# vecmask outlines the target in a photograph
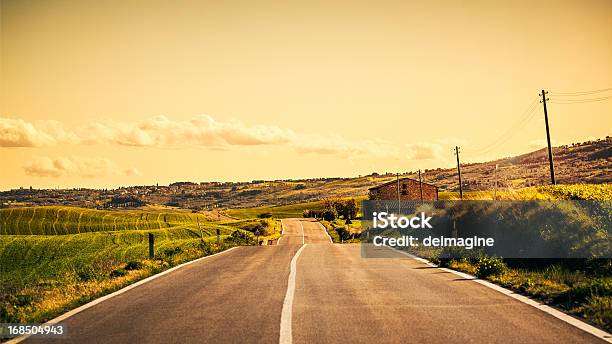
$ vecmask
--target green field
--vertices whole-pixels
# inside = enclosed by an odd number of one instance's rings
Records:
[[[612,200],[612,184],[574,184],[572,185],[553,185],[532,187],[510,190],[502,189],[496,193],[492,191],[468,191],[463,193],[463,200],[493,200],[495,198],[499,200]],[[440,192],[439,195],[440,200],[459,200],[460,196],[458,192]]]
[[[235,218],[242,219],[255,218],[261,214],[267,213],[271,213],[274,218],[302,218],[304,210],[323,210],[323,201],[311,202],[280,206],[269,206],[249,208],[230,209],[226,211],[227,215]],[[366,197],[354,197],[357,202],[360,202],[366,199]]]
[[[112,211],[80,208],[74,207],[51,206],[49,207],[33,207],[0,209],[0,234],[39,235],[55,235],[74,234],[90,232],[126,230],[150,230],[174,228],[197,228],[199,222],[202,227],[206,227],[208,220],[205,216],[186,212],[152,212],[133,210]]]
[[[269,206],[249,208],[243,208],[227,210],[226,213],[229,216],[240,219],[255,218],[261,214],[267,213],[271,213],[274,218],[289,218],[302,217],[302,211],[309,209],[322,209],[322,202],[318,201],[316,202],[300,203],[298,204],[282,206],[275,206],[269,207]]]
[[[128,211],[106,211],[68,207],[0,208],[0,322],[40,322],[68,309],[174,265],[223,250],[231,246],[252,243],[253,231],[259,227],[264,237],[276,237],[280,231],[276,221],[270,219],[212,222],[202,215],[185,212],[151,211],[132,210]],[[155,239],[155,260],[148,259],[148,233],[153,234]],[[216,229],[220,229],[221,243],[216,242]]]

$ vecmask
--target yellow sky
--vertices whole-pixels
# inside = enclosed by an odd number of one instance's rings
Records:
[[[563,93],[612,88],[612,1],[401,1],[275,2],[253,1],[1,1],[0,189],[32,185],[36,187],[105,187],[178,181],[239,180],[339,176],[453,166],[452,147],[461,145],[465,161],[481,161],[540,148],[545,136],[541,106],[522,116],[542,88]],[[612,98],[605,101],[549,105],[553,142],[568,143],[611,134]],[[612,95],[611,91],[569,98],[588,99]]]

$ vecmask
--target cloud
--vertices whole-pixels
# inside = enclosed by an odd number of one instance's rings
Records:
[[[59,143],[73,143],[79,140],[77,136],[73,133],[65,130],[59,121],[38,121],[34,123],[29,123],[20,119],[0,118],[0,147],[40,147],[58,144]]]
[[[302,154],[315,154],[354,158],[383,158],[421,160],[434,160],[441,157],[443,150],[448,144],[442,140],[437,140],[431,143],[423,142],[404,145],[398,145],[383,139],[370,138],[352,139],[335,134],[310,134],[296,133],[290,129],[271,125],[249,125],[236,120],[218,121],[210,116],[202,115],[186,120],[173,120],[165,116],[152,117],[138,123],[120,122],[93,123],[89,125],[70,130],[63,127],[61,123],[53,121],[42,121],[31,123],[17,119],[0,118],[0,147],[40,147],[61,144],[72,144],[93,145],[98,144],[140,147],[162,147],[166,148],[201,147],[218,150],[227,150],[235,146],[285,145]],[[46,161],[42,174],[58,174],[62,171],[50,167],[50,162]],[[37,173],[41,166],[32,166],[31,173]]]
[[[125,169],[120,168],[117,164],[105,158],[70,156],[66,157],[51,158],[47,157],[39,157],[29,162],[23,167],[26,174],[30,176],[58,178],[63,177],[74,177],[93,178],[102,177],[110,175],[136,176],[141,174],[137,169],[132,167]]]
[[[59,122],[51,121],[42,121],[31,123],[18,119],[0,118],[0,147],[39,147],[55,145],[60,143],[83,144],[115,144],[127,146],[150,147],[187,146],[205,146],[219,148],[231,146],[265,145],[286,143],[294,140],[295,135],[291,130],[269,125],[248,125],[236,120],[220,122],[209,116],[204,115],[183,121],[176,121],[163,116],[153,117],[139,123],[96,123],[72,130],[65,129]]]
[[[435,160],[443,158],[442,154],[444,150],[443,144],[437,143],[433,143],[419,142],[421,143],[407,144],[405,146],[407,151],[406,158],[413,160]]]
[[[362,140],[349,139],[336,135],[301,135],[292,143],[295,150],[300,153],[305,153],[325,155],[336,155],[344,157],[400,157],[397,148],[389,141],[378,139],[360,139]]]

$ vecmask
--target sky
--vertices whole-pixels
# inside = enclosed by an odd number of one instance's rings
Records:
[[[543,88],[550,92],[548,108],[553,145],[606,137],[612,129],[612,53],[612,1],[342,1],[88,1],[60,1],[0,0],[0,190],[22,187],[109,187],[190,181],[226,181],[349,176],[454,166],[453,148],[460,145],[462,162],[478,162],[523,153],[546,146],[543,111],[537,97]]]

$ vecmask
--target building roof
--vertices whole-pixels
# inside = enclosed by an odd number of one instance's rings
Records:
[[[369,188],[368,190],[378,189],[387,185],[397,183],[397,180],[393,180],[377,186]],[[407,177],[402,177],[404,178],[400,178],[399,181],[406,180],[410,180],[414,181],[418,183],[419,181],[415,179]],[[423,182],[420,183],[431,186],[437,189],[439,188],[435,185],[429,183]]]

